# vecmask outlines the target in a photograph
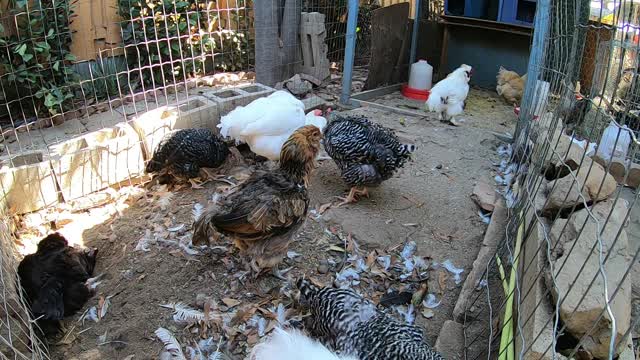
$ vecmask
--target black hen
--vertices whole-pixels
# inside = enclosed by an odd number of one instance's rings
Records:
[[[410,154],[415,150],[415,145],[402,144],[392,130],[371,122],[366,117],[342,116],[336,114],[334,118],[327,126],[324,132],[324,145],[327,153],[340,168],[343,180],[352,187],[348,196],[341,205],[355,201],[356,194],[368,196],[367,187],[376,186],[388,179],[410,158]]]
[[[58,233],[53,233],[41,240],[35,253],[26,256],[18,266],[18,273],[22,287],[33,316],[37,319],[46,332],[50,329],[52,324],[79,311],[93,294],[86,281],[91,278],[96,263],[97,249],[79,249],[69,246],[67,240]]]
[[[157,146],[152,158],[146,166],[146,172],[150,173],[159,171],[165,168],[169,168],[175,175],[185,176],[189,178],[197,177],[201,168],[215,168],[221,165],[225,160],[229,154],[229,149],[225,142],[218,136],[209,129],[183,129],[175,132],[171,133]]]
[[[300,291],[300,300],[310,308],[312,323],[310,332],[314,335],[333,347],[340,355],[356,357],[360,359],[375,360],[399,360],[403,359],[422,360],[439,360],[443,358],[427,344],[422,329],[416,326],[402,323],[350,289],[319,288],[306,280],[299,280],[297,286]]]

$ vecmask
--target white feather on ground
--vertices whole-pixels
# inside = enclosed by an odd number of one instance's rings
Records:
[[[163,342],[165,350],[170,354],[172,359],[177,360],[187,360],[183,352],[180,344],[170,331],[164,328],[160,327],[155,331],[155,335]]]
[[[249,358],[251,360],[298,360],[302,358],[306,360],[357,360],[356,358],[339,356],[320,343],[311,339],[298,330],[284,330],[280,328],[276,328],[267,340],[255,346]]]

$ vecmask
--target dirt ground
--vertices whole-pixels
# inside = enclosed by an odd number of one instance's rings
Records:
[[[217,187],[229,185],[209,182],[201,186],[186,186],[171,192],[156,188],[147,192],[138,191],[105,221],[82,231],[84,245],[99,248],[97,274],[105,274],[96,295],[85,307],[88,314],[97,309],[99,319],[78,321],[80,314],[66,321],[67,333],[58,345],[51,347],[52,359],[161,359],[163,345],[153,333],[160,327],[168,329],[182,345],[206,352],[219,347],[230,358],[243,358],[247,350],[265,331],[265,325],[252,320],[259,314],[265,319],[267,332],[277,323],[278,304],[287,309],[292,307],[283,282],[273,277],[264,276],[256,280],[243,278],[243,269],[236,252],[228,244],[212,249],[185,249],[177,245],[188,238],[192,225],[194,204],[208,204]],[[443,322],[450,318],[462,284],[454,282],[454,275],[436,265],[449,260],[455,267],[463,269],[462,282],[470,269],[480,247],[486,227],[469,195],[478,180],[493,184],[498,156],[495,150],[501,144],[492,132],[503,133],[512,131],[515,121],[514,111],[492,92],[473,89],[468,99],[465,121],[459,128],[439,123],[433,115],[413,117],[373,108],[359,108],[352,111],[395,130],[402,139],[418,145],[414,158],[396,176],[371,191],[371,197],[340,208],[323,206],[348,190],[331,160],[323,161],[314,174],[310,187],[313,210],[291,248],[290,258],[282,268],[292,268],[287,275],[292,278],[304,275],[324,284],[331,284],[338,270],[344,269],[345,251],[351,256],[360,251],[367,260],[380,256],[399,253],[408,240],[416,243],[418,256],[430,265],[422,274],[426,274],[429,294],[433,294],[441,304],[431,309],[417,309],[416,322],[425,328],[430,343],[434,344]],[[212,324],[207,322],[187,325],[175,321],[173,309],[160,306],[169,303],[183,303],[194,309],[228,315],[222,323]],[[410,289],[417,285],[386,277],[382,282],[363,275],[361,288],[373,289],[369,296],[377,300],[390,288],[399,290]],[[422,103],[404,100],[398,93],[371,100],[377,103],[421,111]],[[139,249],[149,234],[160,241],[148,241],[147,251]],[[72,220],[63,227],[86,227]],[[246,175],[245,171],[234,173],[237,179]],[[91,219],[93,208],[84,214]],[[286,314],[296,317],[293,309]]]

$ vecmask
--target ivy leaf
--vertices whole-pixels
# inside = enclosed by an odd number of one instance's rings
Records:
[[[24,42],[23,44],[19,45],[14,51],[18,54],[22,56],[26,52],[27,48],[27,46]]]
[[[53,66],[53,69],[56,71],[60,70],[59,69],[60,62],[58,61],[56,61]]]
[[[27,53],[23,54],[21,54],[21,56],[24,62],[28,62],[30,60],[34,57],[33,54]]]

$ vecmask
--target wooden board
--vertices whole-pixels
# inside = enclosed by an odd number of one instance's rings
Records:
[[[81,0],[76,3],[74,10],[74,16],[70,27],[73,32],[72,37],[71,52],[76,56],[79,61],[86,60],[93,60],[97,58],[99,52],[106,51],[105,57],[109,56],[118,55],[122,53],[121,39],[120,18],[117,12],[117,5],[115,0]]]
[[[410,7],[408,3],[402,3],[378,9],[373,11],[371,19],[372,29],[371,60],[369,66],[369,75],[363,90],[367,90],[391,83],[393,80],[396,67],[400,56],[402,56],[403,44],[407,38],[406,33],[408,32],[407,21],[409,14]]]

